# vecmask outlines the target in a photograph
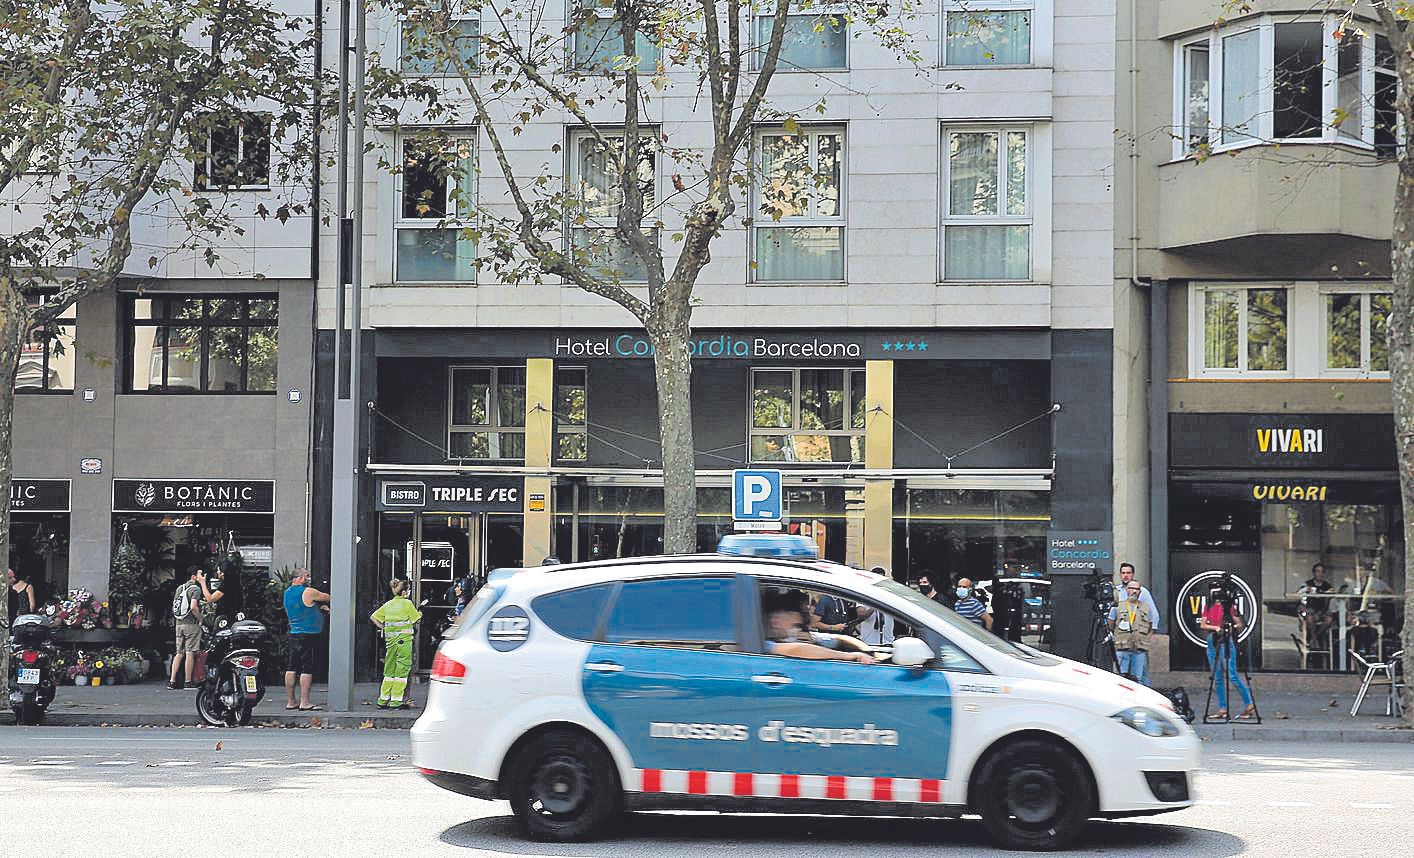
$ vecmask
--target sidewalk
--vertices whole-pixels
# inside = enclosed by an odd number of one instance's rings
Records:
[[[1370,695],[1356,718],[1348,715],[1358,684],[1352,683],[1348,691],[1265,691],[1263,676],[1256,679],[1256,701],[1264,723],[1202,724],[1202,717],[1207,691],[1206,682],[1179,682],[1186,688],[1199,719],[1194,728],[1209,741],[1289,741],[1414,743],[1414,731],[1395,729],[1397,720],[1383,715],[1385,698]],[[193,691],[169,691],[161,682],[91,688],[61,687],[43,723],[64,726],[148,726],[197,725]],[[420,709],[391,712],[375,708],[378,685],[371,683],[356,685],[354,712],[319,711],[308,713],[285,711],[283,687],[271,688],[255,712],[253,723],[260,726],[293,727],[408,729],[420,713]],[[327,705],[327,687],[316,684],[311,699],[316,705]],[[426,683],[410,686],[410,697],[420,703],[426,697]]]
[[[146,682],[142,684],[94,687],[61,686],[42,724],[62,726],[198,726],[194,690],[171,691],[161,682]],[[317,683],[311,692],[311,702],[326,709],[312,712],[286,711],[284,686],[268,688],[265,697],[254,711],[253,725],[270,727],[333,728],[409,728],[421,712],[420,708],[397,711],[382,710],[373,705],[378,695],[378,683],[356,684],[353,712],[327,711],[327,687]],[[427,685],[409,685],[409,697],[420,704],[425,698]]]

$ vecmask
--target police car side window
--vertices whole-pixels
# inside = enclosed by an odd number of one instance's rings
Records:
[[[615,584],[602,584],[562,592],[543,595],[531,601],[532,607],[537,616],[556,633],[573,639],[591,640],[598,621]]]
[[[605,622],[604,642],[697,649],[736,650],[733,614],[734,582],[728,578],[674,578],[624,582]]]

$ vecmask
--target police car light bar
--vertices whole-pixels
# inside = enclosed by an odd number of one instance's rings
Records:
[[[719,554],[739,556],[771,557],[801,559],[819,559],[818,547],[815,541],[807,537],[799,535],[769,534],[730,534],[722,537],[718,549]]]

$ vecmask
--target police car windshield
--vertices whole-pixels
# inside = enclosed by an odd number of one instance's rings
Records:
[[[995,651],[1033,663],[1043,664],[1056,662],[1038,651],[1014,644],[961,617],[958,613],[910,588],[885,577],[875,585],[903,598],[916,608],[943,623],[949,631],[969,638]]]

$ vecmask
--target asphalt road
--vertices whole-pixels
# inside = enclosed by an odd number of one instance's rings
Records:
[[[937,821],[697,814],[638,814],[611,841],[563,846],[529,843],[518,838],[505,803],[478,802],[430,787],[411,768],[402,731],[348,730],[45,728],[0,727],[0,841],[6,854],[95,857],[212,855],[371,856],[591,856],[800,858],[804,856],[918,856],[994,854],[976,820]],[[1207,771],[1198,784],[1200,804],[1186,811],[1140,821],[1094,823],[1077,854],[1217,856],[1375,856],[1407,854],[1414,837],[1414,746],[1261,743],[1207,745]]]

